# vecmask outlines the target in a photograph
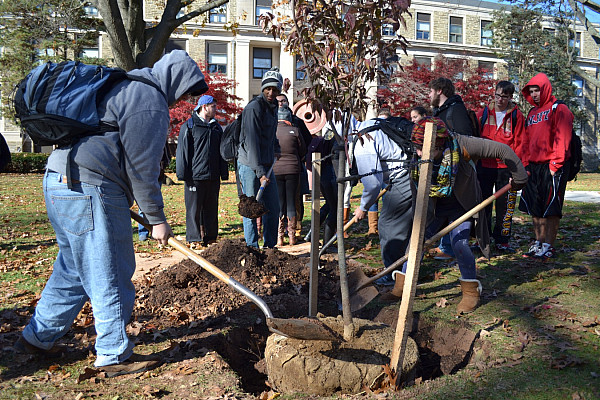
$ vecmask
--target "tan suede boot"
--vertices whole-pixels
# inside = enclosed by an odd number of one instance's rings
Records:
[[[279,218],[277,242],[276,246],[279,247],[285,246],[284,245],[285,227],[284,222],[285,216]]]
[[[462,298],[460,302],[457,306],[457,313],[461,314],[465,313],[469,313],[475,310],[479,303],[480,297],[482,290],[482,286],[480,281],[476,279],[461,279],[460,281],[462,293]]]
[[[292,246],[297,244],[296,233],[296,227],[297,219],[295,215],[294,217],[288,218],[288,228],[287,226],[289,241],[289,245],[293,245]]]
[[[379,213],[377,212],[373,212],[369,211],[368,214],[368,221],[369,229],[367,233],[369,235],[378,235],[378,219]]]
[[[385,302],[394,302],[398,301],[402,298],[404,282],[405,282],[405,274],[398,271],[394,271],[392,276],[394,277],[395,283],[393,289],[390,291],[381,295],[381,300]]]
[[[343,222],[344,226],[347,224],[350,218],[350,208],[344,208],[343,213]],[[349,233],[348,230],[344,232],[344,238],[348,238],[349,237]]]

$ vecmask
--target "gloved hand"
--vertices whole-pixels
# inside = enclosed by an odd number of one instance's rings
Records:
[[[510,179],[511,189],[513,191],[518,191],[525,187],[527,182],[521,183],[516,183],[512,178]]]

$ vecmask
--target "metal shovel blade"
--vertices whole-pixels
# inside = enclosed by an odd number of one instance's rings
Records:
[[[279,318],[268,318],[266,322],[271,331],[277,331],[285,336],[287,336],[301,340],[315,340],[338,341],[343,341],[342,337],[320,321],[314,318],[287,319]]]
[[[361,268],[356,268],[348,275],[348,279],[350,298],[351,311],[354,312],[361,309],[379,295],[379,291],[371,284],[371,279],[365,275]]]

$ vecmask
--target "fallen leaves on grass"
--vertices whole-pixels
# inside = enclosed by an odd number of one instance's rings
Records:
[[[552,359],[550,366],[552,369],[556,369],[561,370],[565,368],[580,365],[582,364],[582,361],[578,358],[574,356],[566,355],[567,354]]]
[[[436,301],[436,306],[440,308],[444,308],[446,307],[448,302],[446,298],[441,298],[437,303]]]
[[[77,377],[76,382],[78,384],[84,381],[98,376],[101,372],[100,370],[88,367],[84,368],[84,372]]]

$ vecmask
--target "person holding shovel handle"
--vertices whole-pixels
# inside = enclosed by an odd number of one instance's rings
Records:
[[[416,150],[416,159],[421,159],[426,121],[436,123],[435,140],[435,148],[432,158],[434,167],[430,192],[430,204],[426,234],[426,240],[483,201],[474,163],[483,158],[501,159],[510,171],[512,190],[518,191],[526,185],[528,177],[524,167],[519,158],[507,144],[470,136],[456,134],[448,130],[440,118],[426,117],[413,126],[412,141]],[[460,282],[463,297],[457,307],[457,313],[470,313],[478,306],[482,289],[481,282],[477,279],[475,258],[469,246],[469,237],[472,223],[474,224],[478,244],[485,257],[490,257],[488,221],[483,208],[474,218],[463,223],[450,232],[451,244],[458,263],[461,275]],[[401,299],[407,263],[404,263],[402,272],[394,272],[395,282],[393,290],[386,295],[387,299]],[[418,167],[411,169],[412,182],[418,182]]]
[[[262,80],[261,93],[256,99],[249,102],[242,115],[238,161],[238,169],[243,193],[248,197],[256,196],[261,185],[266,182],[261,199],[267,211],[262,217],[264,247],[269,248],[275,247],[277,239],[277,230],[279,222],[279,200],[276,180],[273,175],[267,176],[268,172],[275,161],[276,155],[280,154],[280,147],[276,135],[278,120],[277,114],[278,106],[276,97],[280,94],[283,87],[283,78],[278,69],[274,68],[265,73]],[[244,216],[243,221],[244,235],[247,246],[258,248],[259,235],[256,220]]]

